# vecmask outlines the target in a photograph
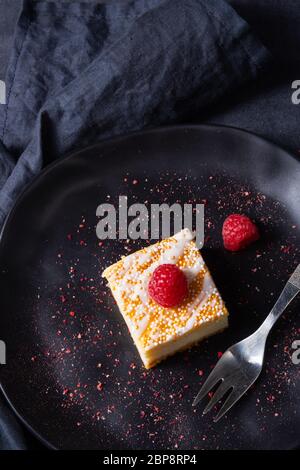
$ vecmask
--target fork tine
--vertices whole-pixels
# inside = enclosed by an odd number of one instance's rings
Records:
[[[289,282],[295,286],[296,288],[300,289],[300,265],[299,263],[297,267],[291,276],[288,281]]]
[[[192,406],[196,406],[221,379],[223,378],[221,374],[219,373],[220,369],[220,365],[219,365],[222,358],[220,360],[210,374],[200,389],[192,404]]]
[[[238,391],[234,386],[232,391],[222,406],[217,415],[213,420],[215,422],[219,421],[229,410],[244,394],[248,389],[250,387],[244,387],[243,389],[239,388]]]
[[[204,414],[208,413],[218,402],[225,394],[231,387],[227,382],[222,381],[222,382],[217,389],[207,405],[204,410],[203,413]]]

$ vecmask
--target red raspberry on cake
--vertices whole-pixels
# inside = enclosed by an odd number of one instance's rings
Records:
[[[161,306],[170,308],[179,305],[185,298],[188,292],[188,285],[186,275],[174,264],[162,264],[155,269],[149,282],[148,289],[149,296],[157,303]]]
[[[259,231],[257,226],[252,222],[250,218],[244,215],[238,214],[232,214],[226,218],[223,224],[222,233],[224,246],[227,250],[232,251],[238,251],[245,248],[252,243],[259,239]]]

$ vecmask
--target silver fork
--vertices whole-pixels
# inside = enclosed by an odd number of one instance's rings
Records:
[[[300,290],[300,263],[289,279],[277,301],[268,316],[259,328],[250,336],[230,347],[222,356],[200,390],[193,402],[194,407],[208,394],[208,392],[220,382],[218,387],[204,410],[203,414],[209,412],[230,390],[230,393],[214,420],[216,422],[238,401],[257,379],[262,369],[263,363],[266,340],[269,333],[274,324],[289,304],[296,296]]]

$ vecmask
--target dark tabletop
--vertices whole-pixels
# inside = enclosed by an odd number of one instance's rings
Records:
[[[294,151],[300,148],[300,142],[298,120],[299,108],[291,103],[291,85],[292,81],[300,78],[300,56],[296,46],[300,40],[300,6],[298,0],[227,0],[250,25],[264,44],[282,64],[281,73],[277,71],[264,79],[260,86],[253,89],[244,90],[242,94],[235,97],[233,101],[228,98],[220,103],[209,116],[205,116],[205,121],[235,126],[258,133]],[[0,79],[4,79],[14,32],[14,27],[22,4],[21,0],[0,0]],[[38,448],[41,446],[26,432],[30,448]],[[195,122],[203,121],[203,116],[195,116]]]

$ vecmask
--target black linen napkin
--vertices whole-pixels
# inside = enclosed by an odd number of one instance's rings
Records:
[[[104,4],[40,2],[26,1],[17,28],[13,55],[7,74],[7,105],[0,108],[0,163],[1,167],[0,188],[0,225],[19,193],[46,164],[69,152],[100,140],[146,127],[176,122],[192,117],[194,112],[212,105],[223,95],[233,91],[244,82],[253,80],[266,62],[268,53],[251,32],[248,26],[224,0],[142,0]]]
[[[246,82],[253,82],[269,61],[268,52],[254,36],[246,23],[224,0],[147,0],[121,1],[104,4],[71,2],[47,2],[25,1],[16,31],[13,52],[7,74],[7,106],[0,106],[0,226],[19,193],[44,166],[65,154],[101,140],[147,127],[190,120],[197,114],[213,108],[219,98],[232,93]],[[18,431],[0,410],[0,428],[5,429],[8,440],[0,442],[0,446],[23,448]]]

